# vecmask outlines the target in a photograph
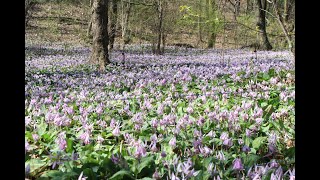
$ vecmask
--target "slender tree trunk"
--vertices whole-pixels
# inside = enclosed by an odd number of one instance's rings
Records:
[[[291,13],[291,9],[292,9],[295,2],[294,0],[285,0],[284,5],[284,22],[287,23],[288,23]]]
[[[212,32],[209,39],[208,44],[208,48],[214,48],[216,39],[216,33],[214,32]]]
[[[240,12],[240,4],[241,6],[240,0],[235,0],[235,15],[236,17],[239,16]]]
[[[87,37],[90,37],[91,30],[92,28],[92,24],[93,10],[93,0],[90,0],[91,15],[89,22],[88,28],[87,31]]]
[[[119,13],[117,12],[118,6],[117,8],[118,4],[118,0],[112,0],[112,15],[110,29],[111,30],[110,35],[109,44],[110,42],[110,49],[113,49],[114,45],[115,38],[116,32],[117,15]]]
[[[215,46],[216,38],[215,25],[213,21],[211,20],[215,17],[211,17],[214,15],[215,7],[215,0],[206,0],[206,13],[207,19],[208,19],[212,22],[210,22],[208,27],[209,31],[208,35],[209,39],[208,41],[207,48],[214,48]]]
[[[166,38],[166,34],[165,36],[164,32],[162,32],[162,46],[161,53],[164,54],[165,46]]]
[[[198,24],[198,41],[197,46],[199,46],[201,44],[202,40],[202,27],[201,23],[202,19],[201,17],[202,13],[202,0],[199,0],[199,9]]]
[[[126,48],[125,47],[125,43],[126,45],[130,40],[128,36],[128,30],[129,18],[131,10],[131,0],[126,1],[128,2],[122,2],[122,16],[121,20],[122,19],[121,23],[122,27],[122,37],[123,45],[122,49]]]
[[[252,9],[251,0],[246,0],[246,14],[248,14]]]
[[[256,0],[258,7],[258,20],[257,25],[260,32],[260,34],[262,41],[262,49],[269,50],[273,49],[268,39],[266,31],[266,10],[267,4],[266,0]]]
[[[156,54],[159,55],[161,54],[161,48],[160,50],[161,42],[162,29],[163,17],[163,13],[162,0],[158,0],[158,17],[159,21],[158,30],[158,38],[157,45]]]
[[[292,51],[292,43],[288,34],[288,32],[283,23],[281,19],[281,16],[278,9],[277,5],[274,1],[274,0],[273,1],[273,5],[277,18],[277,20],[282,30],[285,35],[288,45],[290,50]]]
[[[93,0],[93,7],[92,26],[93,40],[92,51],[89,62],[93,64],[98,64],[99,66],[99,70],[104,71],[105,69],[105,65],[109,63],[110,63],[108,55],[108,44],[109,40],[108,33],[108,0]]]

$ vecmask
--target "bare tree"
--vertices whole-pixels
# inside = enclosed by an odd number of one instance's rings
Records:
[[[118,11],[118,0],[112,0],[112,6],[111,10],[112,10],[110,29],[110,36],[109,41],[110,49],[113,49],[115,39],[116,31],[117,28],[116,27]]]
[[[87,37],[90,37],[90,35],[92,28],[92,24],[93,10],[93,0],[90,0],[90,4],[89,2],[91,10],[91,17],[88,24],[87,35]]]
[[[99,70],[104,71],[105,69],[105,65],[109,63],[108,46],[109,41],[107,25],[108,25],[108,0],[93,0],[93,8],[92,23],[93,43],[92,47],[92,51],[89,62],[92,64],[98,64],[99,66]]]
[[[267,33],[266,30],[266,17],[267,1],[265,0],[256,0],[258,7],[258,17],[257,26],[260,32],[260,36],[262,40],[262,43],[261,48],[267,50],[271,50],[272,48],[272,47],[268,39]]]
[[[280,13],[279,10],[279,9],[275,1],[276,0],[272,0],[272,5],[273,3],[274,10],[276,14],[276,18],[282,30],[285,35],[288,45],[290,50],[292,51],[292,43],[288,33],[288,31],[285,26],[283,22],[283,18],[282,18]]]
[[[123,44],[122,49],[124,49],[126,43],[127,45],[130,40],[128,37],[128,33],[129,19],[131,11],[132,4],[131,0],[126,1],[122,0],[121,7],[121,22],[122,38]]]
[[[157,3],[158,19],[158,34],[157,45],[156,54],[161,54],[161,50],[160,46],[161,46],[162,33],[163,15],[163,0],[158,0]]]
[[[233,8],[233,16],[235,21],[237,19],[237,15],[238,17],[240,13],[240,0],[228,0],[229,4],[231,4]]]

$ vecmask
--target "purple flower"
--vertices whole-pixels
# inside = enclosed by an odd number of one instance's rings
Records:
[[[223,141],[229,138],[229,136],[227,132],[223,132],[220,137],[221,140]]]
[[[161,178],[157,170],[153,173],[152,178],[157,180]]]
[[[28,142],[26,140],[25,143],[25,152],[28,152],[30,150],[30,146]]]
[[[173,148],[177,147],[176,146],[176,137],[175,136],[169,141],[169,145]]]
[[[153,152],[157,152],[158,150],[156,146],[156,144],[157,143],[153,142],[149,145],[151,146],[150,150]]]
[[[118,164],[120,162],[120,158],[118,154],[114,155],[115,154],[112,154],[110,160],[111,158],[111,160],[114,164]]]
[[[246,145],[245,144],[242,148],[242,151],[246,153],[249,153],[251,151],[250,147],[249,147]]]
[[[272,134],[271,132],[268,138],[268,142],[271,144],[276,144],[277,140],[277,136],[276,133],[272,132]]]
[[[97,139],[97,143],[99,144],[103,144],[101,143],[105,140],[100,136],[102,135],[98,135]]]
[[[200,148],[200,153],[204,155],[206,157],[212,154],[213,150],[212,150],[206,146],[204,148]]]
[[[194,132],[194,137],[201,137],[202,135],[202,134],[199,130],[195,129]]]
[[[188,113],[189,114],[193,113],[194,111],[192,107],[188,107],[186,110]]]
[[[291,169],[290,169],[283,175],[287,175],[285,174],[289,173],[289,179],[291,180],[295,180],[295,168]]]
[[[277,151],[277,149],[275,145],[273,144],[269,144],[268,148],[269,152],[269,154],[274,155]]]
[[[225,157],[222,151],[219,151],[218,153],[217,151],[216,158],[222,161],[223,160],[224,162],[225,158]]]
[[[119,125],[117,124],[112,132],[113,136],[118,136],[116,137],[120,136],[120,132]]]
[[[156,129],[158,126],[158,121],[156,119],[152,119],[151,122],[151,126]]]
[[[273,180],[284,179],[282,178],[283,174],[283,171],[281,166],[280,166],[275,170],[276,171],[271,174],[271,178],[269,179]]]
[[[174,176],[176,175],[172,172],[171,176],[171,180],[181,180],[176,176]]]
[[[225,139],[223,142],[223,145],[227,146],[229,148],[233,145],[232,138],[227,138],[229,139]]]
[[[73,152],[72,151],[71,160],[76,161],[79,157],[79,155],[77,153]]]
[[[255,122],[256,120],[256,124],[261,125],[261,123],[262,123],[264,119],[262,118],[256,118]]]
[[[36,134],[32,134],[33,140],[36,142],[39,138],[40,137]]]
[[[25,126],[28,126],[31,121],[31,117],[27,116],[25,118]]]
[[[274,158],[273,160],[271,160],[268,164],[270,169],[271,168],[275,168],[279,167],[279,162],[278,164]]]
[[[240,144],[241,146],[244,142],[243,139],[238,139],[239,146]]]
[[[216,133],[211,130],[206,136],[208,136],[212,138],[215,137],[216,134],[214,134]]]
[[[28,176],[30,172],[30,164],[28,164],[25,169],[25,175]]]
[[[136,151],[134,155],[134,156],[139,159],[142,157],[145,157],[146,155],[146,151],[145,147],[141,144],[140,144],[136,147]]]
[[[67,143],[65,139],[65,132],[61,132],[58,136],[57,140],[56,138],[56,142],[58,145],[60,150],[62,150],[62,151],[66,149],[67,147]]]
[[[161,157],[164,157],[162,158],[166,157],[166,154],[163,150],[161,153]]]
[[[244,169],[243,166],[243,165],[240,158],[236,158],[233,162],[233,168],[232,169],[236,171],[240,171]]]
[[[115,128],[116,124],[116,123],[115,119],[112,118],[110,122],[110,126],[113,130]]]
[[[246,129],[246,135],[247,137],[251,137],[252,135],[252,131],[250,129]]]
[[[89,144],[90,143],[90,139],[88,138],[90,138],[90,134],[88,132],[84,132],[84,133],[80,135],[80,139],[86,144]]]

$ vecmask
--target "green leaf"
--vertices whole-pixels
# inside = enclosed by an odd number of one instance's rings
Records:
[[[261,105],[262,109],[263,108],[268,105],[268,102],[262,102]]]
[[[267,81],[271,78],[270,77],[268,73],[264,73],[263,76],[263,80]]]
[[[122,178],[125,176],[127,178],[134,179],[134,178],[131,172],[129,171],[123,170],[119,170],[121,171],[116,172],[113,176],[108,179],[111,180],[121,180],[126,178]]]
[[[46,178],[44,177],[49,177],[53,178],[54,177],[62,177],[64,173],[58,170],[51,170],[47,171],[40,176],[41,177]]]
[[[153,163],[154,165],[154,156],[149,156],[151,157],[145,157],[141,159],[141,163],[138,164],[138,168],[137,169],[139,174],[145,167],[150,167]]]
[[[143,177],[145,178],[137,179],[138,180],[154,180],[152,178],[148,177]]]
[[[39,159],[31,159],[25,163],[26,165],[30,164],[30,173],[32,173],[39,170],[44,166],[46,165],[46,162],[43,161]]]
[[[67,141],[67,145],[66,152],[71,153],[72,153],[73,149],[74,151],[73,145],[74,141],[72,139],[68,138]]]
[[[259,148],[264,142],[267,138],[268,137],[257,137],[252,143],[253,148],[255,149],[259,149]]]
[[[83,175],[87,177],[89,178],[87,179],[93,180],[97,179],[95,174],[91,168],[87,168],[83,170]]]
[[[246,154],[244,158],[243,156],[244,162],[244,164],[248,167],[250,167],[257,163],[257,162],[260,158],[261,157],[255,154],[248,154],[247,156]]]

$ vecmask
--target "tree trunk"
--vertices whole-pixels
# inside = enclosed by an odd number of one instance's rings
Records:
[[[162,54],[164,54],[165,46],[166,34],[165,36],[164,32],[162,32],[162,49],[161,50]]]
[[[201,17],[202,13],[202,2],[203,1],[199,0],[199,15],[197,19],[198,20],[197,24],[198,22],[198,39],[197,46],[199,46],[201,44],[202,40],[202,27],[201,23],[202,19]]]
[[[118,0],[112,0],[112,12],[110,30],[111,30],[110,35],[109,44],[110,42],[110,49],[113,49],[114,45],[115,38],[116,32],[117,15],[118,12],[117,11]]]
[[[281,16],[278,9],[277,5],[274,1],[274,0],[273,1],[273,5],[277,18],[277,20],[282,30],[285,35],[288,45],[290,50],[292,51],[292,43],[288,34],[288,32],[283,23],[281,19]]]
[[[236,21],[236,17],[239,16],[240,12],[240,7],[241,3],[240,5],[240,0],[235,0],[235,17],[236,15],[235,19]]]
[[[209,39],[208,44],[208,48],[214,48],[216,40],[216,34],[213,32],[212,32]]]
[[[94,0],[93,4],[92,29],[93,39],[92,51],[89,62],[92,64],[99,64],[99,68],[100,72],[105,70],[105,65],[111,62],[109,61],[108,48],[108,44],[109,40],[108,33],[108,0]]]
[[[129,22],[129,18],[131,10],[131,0],[126,1],[128,2],[122,2],[122,16],[121,21],[122,19],[121,23],[122,27],[122,37],[123,45],[122,49],[126,48],[125,47],[125,43],[126,45],[130,40],[127,34],[129,33],[127,33],[127,29]]]
[[[258,19],[257,26],[260,32],[260,35],[262,40],[262,44],[261,48],[265,50],[271,50],[272,48],[272,47],[268,39],[266,31],[266,18],[265,20],[266,14],[266,10],[267,4],[266,0],[256,0],[258,7]]]
[[[216,39],[217,34],[215,30],[215,23],[212,21],[213,17],[210,17],[214,15],[215,8],[216,4],[215,0],[206,0],[206,13],[207,19],[211,19],[212,23],[211,21],[208,30],[209,28],[209,35],[208,33],[209,38],[207,46],[207,48],[213,48],[215,47]]]
[[[157,45],[156,54],[159,55],[161,54],[161,47],[160,49],[161,43],[162,29],[163,17],[163,13],[162,0],[158,0],[158,17],[159,21],[158,30],[158,38]]]
[[[88,28],[87,31],[87,37],[90,37],[91,30],[92,28],[92,24],[93,10],[93,0],[90,0],[91,15],[91,19],[90,17]]]
[[[288,22],[290,18],[291,12],[292,7],[293,9],[293,4],[296,2],[293,0],[285,0],[284,5],[284,19],[285,23],[289,23]]]

